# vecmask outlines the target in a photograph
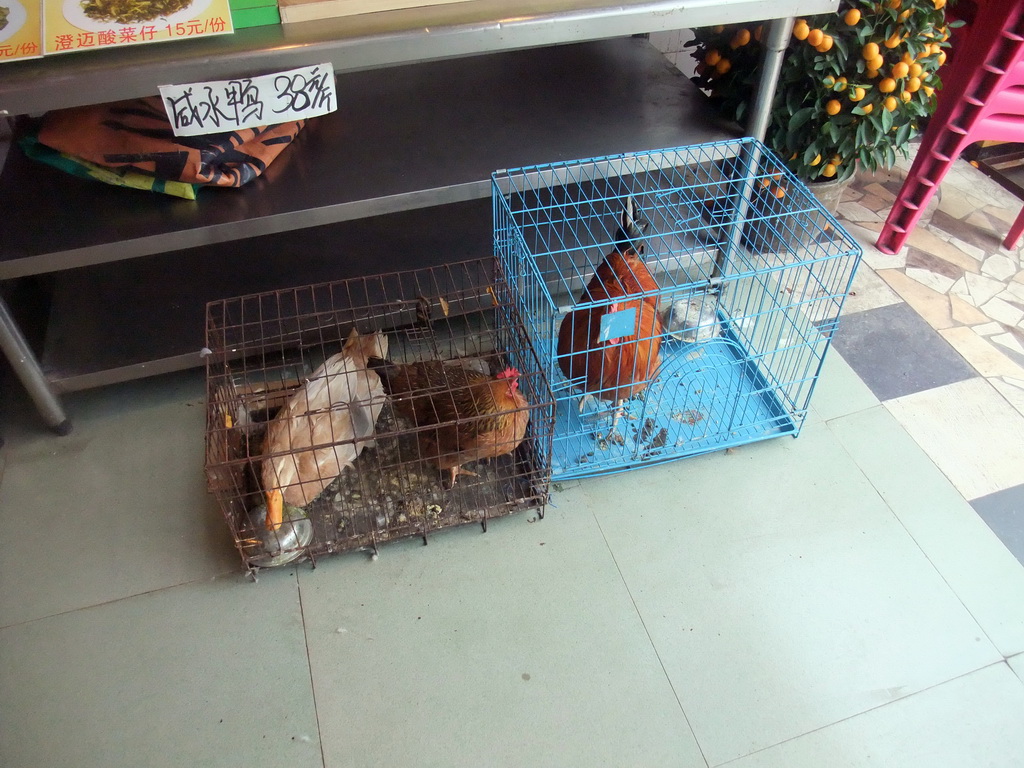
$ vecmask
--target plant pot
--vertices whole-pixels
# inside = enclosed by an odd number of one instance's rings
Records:
[[[810,181],[806,182],[809,189],[829,214],[835,215],[846,191],[852,182],[853,175],[843,180]]]

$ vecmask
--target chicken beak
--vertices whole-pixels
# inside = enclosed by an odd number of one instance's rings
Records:
[[[266,493],[267,503],[267,512],[265,525],[267,530],[274,531],[280,527],[283,521],[283,493],[278,489]]]

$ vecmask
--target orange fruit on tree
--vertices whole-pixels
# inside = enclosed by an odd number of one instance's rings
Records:
[[[751,34],[749,30],[744,27],[736,32],[730,44],[733,49],[747,45],[750,42]]]
[[[816,47],[820,45],[824,37],[824,32],[817,28],[810,31],[806,39],[806,40],[811,46]]]
[[[780,199],[784,198],[786,194],[786,188],[781,186],[777,186],[775,190],[775,196]]]
[[[865,89],[862,87],[855,87],[850,93],[850,100],[855,102],[861,100],[865,97],[866,93]]]
[[[720,33],[724,31],[724,26],[722,25],[717,25],[712,28],[712,31],[716,34],[722,34]]]
[[[906,90],[903,90],[900,95],[904,102],[910,102],[913,97],[912,93]]]
[[[892,49],[899,45],[902,41],[901,37],[898,33],[894,33],[894,34],[885,40],[883,44],[886,48]]]
[[[810,32],[810,28],[805,20],[801,19],[794,24],[792,35],[797,39],[802,41],[807,39]]]
[[[834,41],[832,36],[825,34],[822,39],[821,43],[815,46],[816,50],[823,53],[828,51],[833,47]]]
[[[873,104],[868,103],[861,106],[864,115],[869,115],[873,110]]]
[[[837,169],[835,165],[830,163],[825,165],[821,172],[822,177],[830,178],[836,175]]]
[[[844,22],[849,26],[855,26],[861,19],[861,14],[860,10],[854,8],[847,11],[844,17]]]
[[[943,51],[938,54],[937,60],[940,67],[944,64],[947,58],[947,54]]]
[[[925,84],[922,88],[924,92],[927,97],[931,98],[934,93],[934,88]]]
[[[715,66],[722,58],[720,53],[715,49],[710,49],[707,53],[703,62],[709,66]]]
[[[822,159],[820,154],[817,154],[813,160],[808,164],[811,166],[816,166],[820,163]]]
[[[934,0],[933,4],[935,9],[939,10],[945,7],[946,3],[946,0]]]
[[[900,79],[906,77],[909,73],[909,66],[902,61],[892,66],[891,74],[893,78]]]
[[[890,112],[894,111],[898,107],[899,102],[895,96],[889,96],[883,101],[883,105],[886,110]]]
[[[871,60],[878,56],[880,51],[878,44],[874,42],[867,42],[862,49],[862,57],[866,60]]]
[[[825,107],[827,115],[836,115],[841,111],[842,107],[841,103],[837,99],[832,99],[826,103]]]
[[[876,70],[881,70],[884,64],[884,60],[883,56],[879,54],[872,59],[866,62],[868,68]]]
[[[919,63],[915,62],[909,65],[909,76],[913,78],[920,77],[923,71],[923,67]]]
[[[895,10],[901,8],[901,0],[889,0],[886,4],[887,8]]]
[[[896,89],[897,85],[896,81],[892,77],[881,80],[877,88],[883,93],[890,93]]]
[[[917,77],[910,77],[905,84],[904,89],[904,93],[913,93],[918,91],[922,85],[921,79]]]
[[[847,89],[848,83],[846,76],[842,76],[836,80],[836,84],[834,90],[841,92]]]
[[[837,154],[830,159],[831,164],[837,166],[841,165],[842,160],[840,156]]]
[[[905,22],[909,18],[912,13],[912,9],[907,9],[900,13],[898,17],[898,21]]]
[[[878,77],[879,73],[878,69],[868,69],[864,72],[869,79],[873,79]]]
[[[719,60],[715,66],[715,69],[718,74],[723,75],[727,73],[731,68],[731,63],[728,58],[723,58]]]
[[[914,62],[915,58],[910,52],[905,52],[901,58],[901,60],[909,65]]]

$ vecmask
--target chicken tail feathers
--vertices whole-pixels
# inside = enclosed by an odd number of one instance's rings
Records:
[[[386,357],[388,350],[388,340],[386,335],[378,331],[365,335],[360,335],[354,327],[344,343],[344,352],[350,357],[354,359],[382,358]]]
[[[367,358],[367,368],[377,373],[380,377],[386,391],[392,395],[392,380],[398,369],[398,365],[391,361],[381,357],[373,355]]]
[[[639,242],[650,223],[630,195],[624,203],[624,209],[620,216],[620,223],[616,235],[616,246],[620,252],[632,251],[638,254],[642,254],[644,249],[643,244]]]

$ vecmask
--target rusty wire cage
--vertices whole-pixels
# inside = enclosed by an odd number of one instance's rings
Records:
[[[493,174],[495,250],[509,274],[538,355],[545,360],[557,406],[552,462],[553,480],[628,469],[777,436],[798,433],[861,254],[859,246],[770,151],[754,139],[745,139],[501,171]],[[610,269],[613,253],[634,249],[640,264]],[[635,204],[637,230],[623,240],[621,213]]]
[[[548,493],[554,400],[538,357],[528,341],[518,305],[496,260],[488,259],[212,301],[207,308],[207,397],[206,470],[209,490],[216,496],[244,563],[253,569],[362,548],[375,553],[382,542],[427,534],[438,529],[486,520],[530,508],[542,516]],[[360,340],[386,338],[388,363],[381,363],[378,346],[364,366],[346,345],[355,328]],[[477,385],[493,381],[521,395],[523,400],[485,402]],[[515,430],[502,432],[493,412],[500,407],[504,418],[528,423],[520,441]],[[285,502],[281,519],[268,518],[268,491],[281,490]],[[422,369],[435,371],[428,381],[407,374]],[[447,466],[465,465],[453,484]],[[502,371],[517,370],[514,387]]]

